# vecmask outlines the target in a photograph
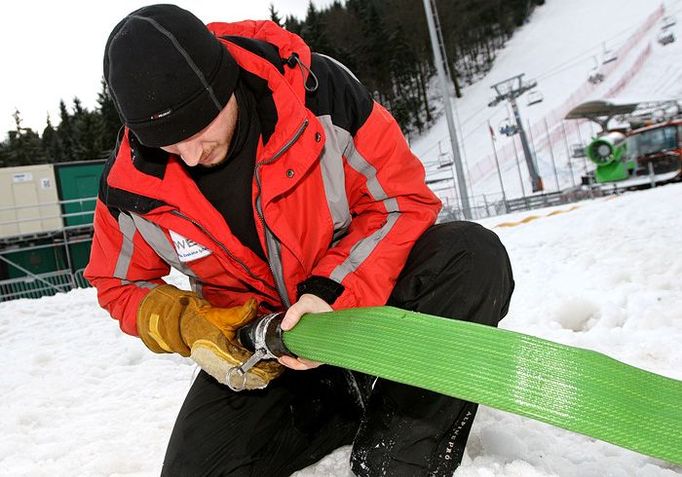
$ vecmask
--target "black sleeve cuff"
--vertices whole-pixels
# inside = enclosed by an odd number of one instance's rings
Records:
[[[320,298],[330,305],[332,305],[345,289],[343,285],[329,278],[321,276],[312,276],[297,285],[297,294],[299,299],[302,294],[311,294]]]

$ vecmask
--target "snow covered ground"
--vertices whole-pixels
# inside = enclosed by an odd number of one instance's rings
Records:
[[[92,288],[46,298],[0,303],[0,361],[2,398],[0,402],[0,476],[158,476],[167,440],[177,412],[190,385],[195,367],[181,357],[151,354],[137,339],[123,335],[107,314],[98,307]],[[502,327],[576,346],[593,349],[638,367],[677,379],[682,379],[682,249],[682,216],[678,210],[682,199],[682,183],[607,199],[580,203],[578,209],[508,228],[495,228],[498,224],[517,220],[527,214],[489,219],[482,223],[497,232],[509,250],[514,267],[517,287],[508,317],[502,322]],[[682,468],[534,421],[483,407],[474,425],[464,461],[456,477],[522,477],[681,476]],[[351,476],[347,462],[349,448],[341,448],[312,467],[298,472],[298,477]],[[543,217],[550,209],[532,213]]]

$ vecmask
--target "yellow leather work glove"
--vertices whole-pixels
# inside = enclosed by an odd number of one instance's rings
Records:
[[[163,285],[155,288],[146,296],[140,305],[137,316],[137,328],[139,336],[147,347],[157,353],[174,352],[193,359],[205,371],[221,383],[234,386],[235,383],[228,383],[228,374],[231,368],[238,367],[253,354],[241,346],[235,336],[238,329],[254,319],[257,311],[257,302],[253,299],[248,300],[244,305],[230,308],[213,307],[210,303],[192,292],[180,290],[171,285]],[[282,373],[283,368],[276,360],[265,360],[258,363],[245,374],[244,389],[261,389]]]

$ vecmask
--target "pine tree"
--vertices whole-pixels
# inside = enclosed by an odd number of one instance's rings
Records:
[[[47,120],[47,124],[42,135],[42,145],[49,163],[63,162],[63,157],[64,151],[57,133],[55,129],[52,125],[50,117],[48,113]]]
[[[97,102],[98,104],[97,110],[101,117],[101,137],[100,142],[103,154],[108,154],[115,146],[118,133],[122,125],[120,117],[116,109],[113,99],[108,90],[107,83],[103,80],[101,82],[101,90],[98,94]]]
[[[3,166],[14,166],[36,164],[47,162],[47,158],[43,149],[39,135],[29,128],[23,128],[19,110],[15,110],[13,116],[15,120],[15,130],[9,132],[7,141],[2,149],[2,158]]]
[[[60,100],[59,106],[60,116],[60,122],[56,130],[58,140],[62,148],[62,154],[59,160],[61,162],[75,160],[74,158],[79,155],[79,147],[74,126],[73,125],[73,121],[64,101]]]
[[[9,155],[9,146],[7,140],[0,142],[0,168],[3,167],[9,167],[10,156]]]
[[[350,12],[340,1],[336,0],[327,9],[320,12],[322,17],[326,36],[331,44],[330,47],[331,50],[330,55],[342,63],[357,75],[359,74],[358,61],[362,59],[362,55],[359,51],[361,47],[360,42],[362,34],[358,20]]]
[[[301,35],[301,31],[303,26],[302,22],[295,17],[290,15],[288,15],[285,19],[284,25],[287,30],[298,35]]]
[[[314,51],[327,54],[333,56],[333,50],[330,42],[327,36],[322,17],[311,0],[310,0],[308,6],[306,17],[301,30],[301,35],[306,42],[310,47]]]
[[[270,20],[277,24],[277,25],[282,26],[282,21],[279,15],[275,9],[274,4],[270,3],[269,8]]]
[[[79,143],[79,154],[76,160],[90,160],[102,158],[102,153],[101,140],[102,136],[101,129],[101,116],[95,112],[91,112],[86,109],[81,109],[78,113],[74,115],[75,126],[77,131],[77,136]]]
[[[369,1],[360,12],[362,16],[362,26],[364,41],[363,50],[366,61],[366,69],[374,79],[374,86],[380,95],[380,99],[390,107],[395,95],[391,66],[391,61],[394,57],[389,31],[379,12],[376,1]]]

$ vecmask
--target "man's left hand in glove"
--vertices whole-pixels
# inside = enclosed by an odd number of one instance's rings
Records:
[[[257,302],[251,299],[241,306],[229,308],[214,307],[208,302],[192,292],[180,290],[170,285],[163,285],[153,289],[143,300],[138,310],[137,321],[137,330],[140,337],[147,347],[157,353],[174,352],[193,359],[205,371],[221,383],[242,388],[242,383],[228,383],[228,373],[234,374],[230,370],[241,365],[251,356],[250,352],[243,348],[236,338],[236,330],[253,320],[257,312]],[[275,360],[266,360],[258,363],[244,375],[243,389],[258,389],[266,387],[268,382],[281,374],[284,368]],[[240,381],[242,376],[236,376]]]

